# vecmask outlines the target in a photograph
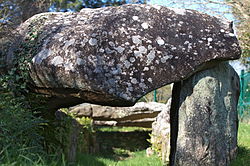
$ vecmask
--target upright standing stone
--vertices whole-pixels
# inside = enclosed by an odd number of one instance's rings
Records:
[[[175,159],[176,165],[187,166],[213,166],[217,165],[221,166],[225,166],[229,165],[231,160],[236,156],[237,146],[237,105],[239,94],[239,78],[236,72],[227,63],[223,63],[214,68],[203,71],[196,74],[185,81],[184,81],[180,97],[179,122],[179,128],[177,142],[177,149]]]

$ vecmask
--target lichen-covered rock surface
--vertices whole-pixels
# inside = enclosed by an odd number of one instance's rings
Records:
[[[169,99],[167,103],[160,113],[158,115],[155,122],[152,123],[152,127],[151,142],[153,150],[156,151],[161,158],[164,164],[165,163],[169,161],[170,149],[170,115],[171,99]]]
[[[36,44],[29,51],[34,53],[30,67],[30,75],[32,79],[35,90],[40,93],[48,94],[54,96],[59,96],[64,99],[69,98],[72,100],[62,100],[64,103],[76,99],[82,102],[88,102],[116,106],[128,106],[132,105],[141,97],[152,90],[173,82],[185,79],[195,72],[204,68],[208,62],[215,60],[223,60],[236,59],[240,57],[240,49],[232,28],[232,24],[227,21],[191,10],[174,9],[160,6],[142,5],[126,5],[118,7],[111,7],[95,9],[84,9],[77,13],[68,12],[48,13],[39,14],[32,17],[19,27],[19,31],[23,39],[19,42],[24,44],[34,40]],[[7,59],[10,60],[16,55],[10,53]]]
[[[177,141],[176,160],[176,165],[184,166],[202,166],[200,165],[213,166],[217,165],[224,166],[229,166],[232,159],[236,158],[237,150],[237,132],[238,128],[237,107],[239,92],[239,78],[237,74],[230,65],[222,63],[215,68],[203,71],[196,74],[185,81],[181,91],[181,96],[180,101],[181,105],[179,111],[179,128]]]

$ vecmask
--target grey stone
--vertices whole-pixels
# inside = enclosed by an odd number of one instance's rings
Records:
[[[237,109],[237,105],[239,94],[239,77],[232,67],[226,63],[222,63],[215,68],[196,73],[195,75],[184,81],[181,93],[179,115],[179,128],[177,141],[176,160],[176,165],[184,166],[216,166],[214,165],[226,166],[230,166],[230,161],[236,157],[237,145],[237,132],[238,128]]]
[[[73,114],[77,117],[89,117],[94,120],[94,124],[96,125],[109,126],[134,126],[151,128],[152,124],[156,119],[157,115],[163,110],[164,110],[166,105],[161,103],[151,102],[148,103],[140,102],[136,104],[132,107],[116,107],[104,106],[92,104],[83,104],[79,105],[69,108],[69,113]]]
[[[211,62],[233,59],[239,59],[241,51],[233,31],[231,22],[191,10],[174,9],[155,5],[140,5],[125,5],[117,7],[110,7],[95,9],[84,9],[80,12],[76,13],[68,12],[64,13],[60,12],[44,13],[33,16],[19,27],[18,31],[21,37],[20,41],[20,47],[33,43],[33,47],[27,48],[27,52],[32,53],[30,67],[30,72],[32,87],[35,92],[58,97],[57,103],[58,107],[68,104],[72,105],[78,103],[88,102],[105,105],[120,106],[131,106],[141,97],[151,91],[167,84],[185,79],[196,72],[207,67]],[[12,51],[9,51],[7,64],[11,64],[11,61],[15,55]]]
[[[161,158],[163,162],[164,163],[169,161],[170,147],[170,113],[171,99],[169,99],[167,103],[160,113],[158,115],[155,122],[152,123],[152,129],[151,142],[153,150],[155,150]]]

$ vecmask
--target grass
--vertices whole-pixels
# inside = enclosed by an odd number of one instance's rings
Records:
[[[42,158],[37,161],[32,161],[24,156],[19,156],[16,158],[16,162],[12,162],[1,163],[1,156],[0,159],[0,166],[162,166],[160,159],[155,155],[147,158],[145,150],[132,152],[133,151],[126,150],[119,148],[114,148],[112,155],[111,153],[95,155],[85,154],[79,154],[75,163],[66,163],[63,156],[59,159],[57,158],[53,158],[49,160]],[[238,143],[239,149],[237,157],[232,163],[231,166],[250,166],[250,124],[240,123],[238,134]],[[8,154],[2,154],[0,150],[0,156]],[[13,161],[13,159],[9,160]]]
[[[250,124],[240,123],[238,133],[238,146],[239,146],[237,158],[232,162],[231,166],[249,166],[250,164]]]
[[[160,166],[162,165],[160,159],[155,155],[152,156],[147,158],[145,150],[141,151],[131,152],[126,150],[120,149],[115,149],[113,154],[99,155],[95,156],[86,154],[82,154],[79,158],[78,162],[74,165],[81,166]],[[240,123],[238,133],[238,146],[239,146],[237,158],[232,162],[231,166],[249,166],[250,164],[250,124]],[[137,128],[119,128],[113,127],[115,128],[103,128],[102,132],[103,131],[132,131],[136,129]]]
[[[160,166],[162,165],[160,159],[155,155],[148,157],[146,155],[146,150],[139,151],[133,152],[125,152],[125,153],[121,151],[119,152],[117,152],[111,156],[110,155],[104,156],[106,155],[95,156],[86,154],[82,154],[79,161],[78,161],[76,165],[79,166]]]

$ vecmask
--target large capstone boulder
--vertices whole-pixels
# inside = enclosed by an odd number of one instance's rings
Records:
[[[63,99],[57,101],[59,106],[67,104],[87,102],[106,105],[119,106],[131,106],[140,98],[147,93],[155,89],[174,82],[185,79],[196,72],[210,66],[212,62],[225,60],[236,59],[240,58],[240,49],[232,28],[232,23],[209,15],[192,10],[186,10],[169,8],[160,6],[142,5],[125,5],[117,7],[110,7],[95,9],[84,9],[77,13],[69,12],[64,13],[60,12],[43,13],[34,16],[21,25],[18,30],[21,36],[19,40],[21,51],[31,55],[30,72],[32,87],[34,91],[51,96],[56,96]],[[16,51],[9,50],[6,64],[11,64]]]
[[[196,74],[185,81],[181,90],[180,106],[179,113],[179,128],[177,141],[176,160],[176,165],[185,166],[202,166],[200,165],[213,166],[217,165],[224,166],[230,166],[230,161],[236,157],[237,145],[237,129],[238,125],[237,112],[237,105],[239,94],[239,78],[237,74],[231,66],[225,63],[223,63],[212,69],[203,71]]]

